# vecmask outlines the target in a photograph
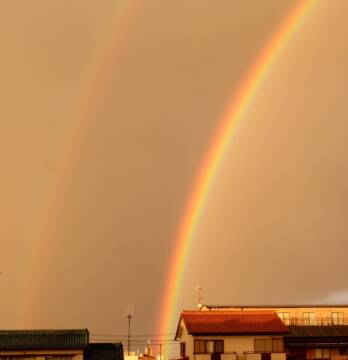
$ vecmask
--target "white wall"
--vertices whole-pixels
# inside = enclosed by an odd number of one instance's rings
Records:
[[[254,339],[269,339],[273,336],[261,335],[254,335],[232,336],[195,336],[189,335],[184,324],[182,319],[180,325],[183,329],[181,336],[179,340],[186,343],[186,355],[190,357],[190,360],[210,360],[210,354],[194,354],[194,339],[215,340],[224,340],[224,353],[231,353],[236,352],[237,356],[230,359],[225,357],[220,360],[244,360],[244,352],[254,352]],[[272,360],[286,360],[281,356],[275,356],[274,359],[272,353]],[[251,360],[260,360],[260,354],[255,354],[257,358]]]

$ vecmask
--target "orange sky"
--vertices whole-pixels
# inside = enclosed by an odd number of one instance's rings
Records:
[[[4,328],[33,327],[87,327],[97,333],[126,333],[124,310],[129,303],[135,306],[134,332],[152,332],[158,312],[163,280],[175,230],[180,218],[188,191],[204,151],[227,105],[255,57],[275,30],[293,1],[270,0],[259,2],[221,0],[216,4],[203,0],[127,2],[77,0],[68,4],[58,1],[33,0],[29,3],[5,2],[0,5],[0,41],[2,49],[0,60],[0,157],[2,168],[0,194],[1,236],[3,240],[0,314]],[[344,16],[348,6],[345,0],[320,1],[270,72],[229,151],[212,192],[194,245],[181,300],[182,307],[195,306],[195,284],[201,284],[206,303],[285,303],[345,299],[346,207],[347,153],[345,143],[347,127],[345,120],[348,52],[345,37],[347,27]],[[65,146],[77,121],[87,125],[72,151],[73,159],[67,172],[64,167]],[[65,179],[58,205],[51,201],[61,178]],[[50,231],[42,232],[48,218]]]

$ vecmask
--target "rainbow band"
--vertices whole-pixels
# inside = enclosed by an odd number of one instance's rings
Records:
[[[257,92],[267,75],[269,70],[294,33],[299,27],[307,15],[313,7],[316,0],[302,0],[292,9],[275,34],[263,50],[247,75],[238,92],[234,97],[216,132],[204,158],[195,182],[175,238],[175,245],[167,277],[167,281],[164,291],[162,306],[160,315],[159,332],[164,333],[173,332],[177,321],[177,303],[182,285],[187,262],[195,235],[211,189],[225,155],[233,139],[236,129],[250,106]]]
[[[15,314],[17,323],[22,327],[31,327],[38,323],[37,315],[41,306],[40,290],[45,282],[48,282],[45,268],[49,268],[49,261],[51,257],[52,248],[56,242],[52,241],[59,225],[60,217],[64,212],[64,207],[70,188],[70,183],[75,171],[75,164],[79,162],[82,150],[87,137],[91,120],[91,115],[96,107],[96,103],[99,98],[98,94],[108,77],[108,70],[112,68],[114,56],[119,49],[119,45],[124,41],[128,26],[137,19],[140,6],[129,0],[119,0],[114,3],[109,29],[105,33],[105,37],[101,39],[85,69],[81,78],[74,105],[68,117],[72,126],[67,128],[65,136],[59,149],[59,156],[55,170],[56,175],[49,184],[42,198],[38,203],[33,216],[33,233],[29,239],[31,245],[26,264],[22,266],[24,280],[20,291],[23,295],[17,307],[19,311]]]

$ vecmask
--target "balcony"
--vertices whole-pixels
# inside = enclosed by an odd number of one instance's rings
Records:
[[[248,352],[244,352],[243,360],[261,360],[261,353]]]
[[[286,353],[271,353],[271,360],[286,360]]]
[[[232,352],[230,353],[225,353],[221,354],[221,360],[237,360],[237,354],[236,352]]]
[[[197,360],[211,360],[211,354],[194,354],[194,359]]]
[[[286,360],[286,353],[266,353],[248,352],[244,352],[243,360]]]
[[[237,360],[237,356],[236,352],[224,352],[226,353],[217,354],[213,354],[209,353],[205,354],[194,354],[194,359],[197,360],[211,360],[218,359],[220,355],[220,360]]]
[[[194,354],[194,359],[197,360],[216,360],[214,359],[223,360],[237,360],[237,353],[235,352],[224,352],[226,353],[218,354]]]

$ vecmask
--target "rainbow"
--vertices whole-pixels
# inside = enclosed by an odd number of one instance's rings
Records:
[[[86,65],[78,89],[78,94],[71,112],[68,116],[71,126],[66,129],[65,136],[58,150],[57,163],[54,170],[56,174],[47,187],[43,196],[38,202],[33,215],[33,229],[32,234],[28,236],[31,246],[27,258],[27,263],[22,267],[24,280],[20,291],[23,295],[21,303],[17,306],[20,310],[16,314],[15,322],[25,327],[34,327],[38,322],[37,315],[40,311],[40,290],[48,275],[41,269],[49,268],[49,260],[54,252],[55,241],[52,241],[59,226],[59,222],[64,210],[65,202],[68,196],[71,181],[74,177],[75,165],[80,159],[82,150],[88,135],[91,119],[103,85],[106,81],[108,74],[108,70],[114,66],[114,56],[125,38],[128,28],[137,18],[142,7],[126,0],[115,2],[109,28],[105,33],[105,36],[94,50],[94,54]]]
[[[158,333],[173,333],[177,320],[178,300],[182,286],[187,262],[197,229],[209,195],[226,153],[233,139],[239,124],[250,107],[257,92],[277,58],[313,7],[317,0],[300,0],[290,11],[279,28],[264,48],[251,68],[232,100],[213,138],[206,154],[202,162],[187,203],[175,237],[173,253],[169,266],[164,289],[162,306],[159,318]]]

